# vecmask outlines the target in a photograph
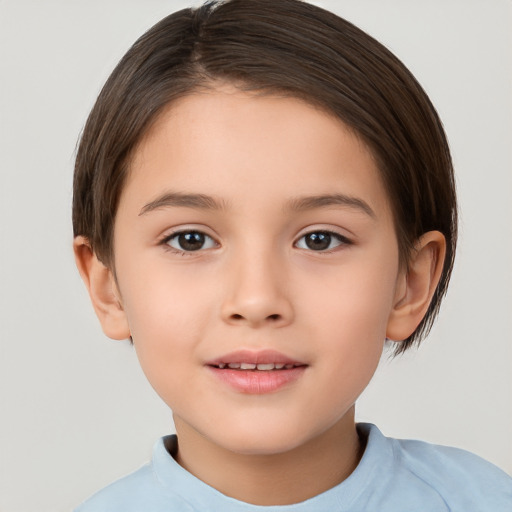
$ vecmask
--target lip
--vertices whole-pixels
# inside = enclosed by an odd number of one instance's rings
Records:
[[[294,359],[274,350],[266,349],[268,350],[240,350],[228,353],[205,363],[209,366],[217,366],[222,363],[228,364],[233,363],[267,364],[272,363],[282,364],[305,365],[305,363]]]
[[[308,365],[303,362],[294,359],[274,350],[261,350],[257,351],[245,350],[240,350],[223,355],[204,364],[212,373],[217,378],[237,392],[256,395],[272,393],[290,385],[302,376]],[[226,366],[231,363],[268,364],[272,363],[293,366],[292,368],[287,368],[268,370],[249,369],[251,370],[233,369]],[[225,366],[221,369],[219,365]]]

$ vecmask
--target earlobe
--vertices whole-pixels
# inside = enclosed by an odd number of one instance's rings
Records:
[[[89,293],[90,298],[95,311],[104,332],[109,338],[120,340],[126,339],[130,337],[130,332],[125,312],[122,305],[121,300],[112,271],[99,260],[92,249],[86,237],[79,236],[74,239],[73,246],[76,264]]]
[[[407,268],[399,277],[396,289],[395,301],[388,322],[386,335],[390,340],[399,341],[407,339],[415,330],[423,318],[428,308],[442,273],[446,251],[446,241],[444,235],[437,231],[430,231],[421,236],[417,242]]]

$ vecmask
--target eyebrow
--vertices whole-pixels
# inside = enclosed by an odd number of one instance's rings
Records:
[[[324,194],[326,195],[308,196],[295,198],[290,201],[288,205],[289,209],[297,212],[319,208],[323,208],[333,206],[342,206],[361,211],[373,219],[377,218],[375,213],[367,202],[359,198],[342,194]]]
[[[166,192],[152,201],[143,206],[139,214],[139,216],[158,209],[169,207],[184,207],[205,210],[221,210],[226,209],[226,203],[204,194],[173,192]],[[347,207],[361,211],[372,218],[376,220],[376,215],[370,206],[362,199],[342,194],[325,194],[323,195],[298,197],[291,200],[287,203],[287,209],[297,212],[305,211],[318,208],[324,208],[332,206],[340,206]]]
[[[169,207],[185,207],[204,210],[220,210],[225,209],[225,203],[205,194],[173,192],[167,192],[143,206],[139,214],[139,216],[158,209]]]

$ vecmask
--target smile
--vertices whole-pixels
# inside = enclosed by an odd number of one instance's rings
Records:
[[[215,360],[207,362],[206,366],[211,372],[222,384],[239,393],[258,395],[273,393],[288,387],[299,380],[304,374],[309,365],[293,359],[274,350],[262,350],[258,351],[242,350],[227,354]]]
[[[285,369],[286,370],[294,368],[294,367],[305,366],[301,364],[295,364],[291,363],[287,364],[281,363],[260,363],[258,364],[241,362],[243,363],[220,363],[217,365],[212,365],[220,369],[227,368],[237,370],[249,370],[264,371],[281,370]]]

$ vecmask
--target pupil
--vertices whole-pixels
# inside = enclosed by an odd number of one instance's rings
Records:
[[[205,242],[204,235],[198,232],[190,232],[188,233],[183,233],[179,235],[179,243],[181,247],[185,250],[192,251],[201,249]]]
[[[317,233],[311,233],[306,236],[306,243],[307,247],[313,250],[324,250],[328,248],[331,242],[331,236],[327,233],[319,232]]]

